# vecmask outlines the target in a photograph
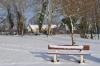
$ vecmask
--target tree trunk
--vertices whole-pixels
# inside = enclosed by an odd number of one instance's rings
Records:
[[[97,29],[98,39],[99,41],[99,27],[97,25]]]
[[[73,21],[70,15],[69,19],[70,17],[71,25],[71,35],[72,45],[76,44],[74,42],[74,35],[73,37],[74,33]]]
[[[48,35],[52,34],[51,33],[51,27],[52,15],[52,5],[51,0],[48,0]]]
[[[91,39],[93,39],[93,31],[92,30],[90,31],[91,35]]]

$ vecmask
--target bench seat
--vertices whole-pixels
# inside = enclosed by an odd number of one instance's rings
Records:
[[[73,46],[71,45],[48,45],[48,49],[52,49],[55,50],[53,49],[58,50],[89,50],[90,49],[89,45],[78,46],[78,45]]]

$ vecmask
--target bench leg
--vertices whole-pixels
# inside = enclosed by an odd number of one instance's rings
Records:
[[[80,55],[80,63],[84,63],[84,56],[82,55]]]
[[[53,58],[52,62],[56,63],[60,61],[57,59],[57,55],[56,53],[53,57]],[[56,50],[56,52],[57,52],[57,51]]]
[[[56,61],[57,63],[57,55],[55,54],[53,59],[55,63]]]

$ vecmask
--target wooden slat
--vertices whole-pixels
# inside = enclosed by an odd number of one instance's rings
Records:
[[[48,49],[55,50],[90,50],[90,46],[88,45],[79,46],[75,45],[75,46],[70,45],[66,46],[68,45],[56,45],[52,46],[54,45],[50,46],[52,45],[48,45]],[[71,47],[72,47],[72,48],[71,49]]]
[[[85,55],[89,54],[89,52],[81,53],[56,53],[52,52],[54,53],[47,53],[53,55],[55,54],[58,55]]]

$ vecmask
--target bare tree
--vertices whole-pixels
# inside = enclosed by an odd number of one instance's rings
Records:
[[[61,5],[62,3],[63,15],[65,16],[66,18],[66,16],[70,18],[70,24],[72,28],[71,29],[72,45],[74,45],[73,34],[74,33],[73,29],[74,25],[73,26],[73,21],[72,17],[75,16],[80,18],[81,17],[85,16],[94,8],[95,4],[95,0],[76,0],[78,1],[74,0],[60,0]]]
[[[12,15],[11,8],[12,0],[8,1],[10,0],[3,0],[5,1],[1,1],[3,5],[7,11],[7,17],[9,24],[9,32],[11,33],[12,30],[14,26]]]
[[[24,14],[25,10],[27,7],[26,2],[27,4],[27,0],[24,1],[20,0],[13,0],[13,5],[11,5],[15,8],[14,9],[16,15],[17,25],[17,34],[22,35],[24,35],[25,29],[25,18]]]
[[[98,39],[99,39],[100,27],[100,1],[98,0],[96,0],[95,13],[95,17],[96,23],[95,21],[96,25],[96,30],[98,35]]]
[[[48,17],[47,15],[48,19],[47,17],[48,23],[48,29],[47,32],[49,36],[51,33],[51,28],[52,16],[52,11],[53,13],[52,8],[52,0],[48,0],[48,8],[47,6]]]

